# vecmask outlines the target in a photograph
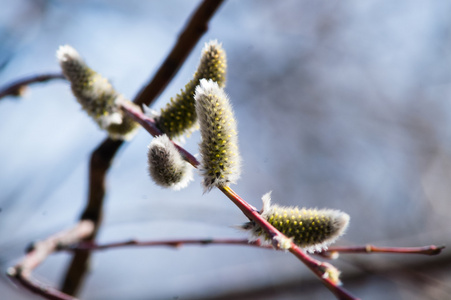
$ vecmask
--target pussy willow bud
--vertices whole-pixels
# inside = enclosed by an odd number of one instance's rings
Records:
[[[196,103],[196,110],[199,120],[200,129],[202,140],[200,144],[201,164],[200,170],[204,178],[203,181],[204,190],[209,191],[215,186],[226,186],[230,183],[236,183],[240,175],[240,165],[241,159],[239,154],[237,134],[237,127],[232,108],[228,98],[223,89],[219,87],[217,83],[210,80],[201,79],[199,85],[196,89],[195,97]]]
[[[120,108],[120,104],[126,100],[118,93],[114,89],[110,83],[98,73],[89,68],[75,49],[68,45],[60,47],[57,52],[57,56],[64,75],[70,81],[72,91],[74,95],[83,108],[97,123],[101,128],[107,130],[111,138],[116,139],[128,139],[132,137],[139,125],[129,117],[124,115]]]
[[[349,215],[338,210],[326,209],[310,209],[294,207],[284,207],[270,204],[270,192],[262,196],[263,206],[261,216],[287,237],[292,238],[293,242],[300,247],[309,252],[319,251],[327,249],[328,245],[336,241],[340,236],[344,234],[349,222]],[[243,224],[243,228],[251,231],[251,240],[255,240],[261,237],[267,240],[269,239],[261,227],[253,222]]]
[[[154,182],[158,185],[166,188],[170,188],[176,190],[186,187],[193,178],[192,166],[184,160],[176,148],[165,134],[153,139],[149,146],[148,155],[148,159],[149,173]]]
[[[189,83],[185,85],[185,89],[171,99],[166,108],[162,109],[161,114],[155,118],[156,123],[159,128],[171,138],[179,136],[191,131],[197,122],[197,118],[194,101],[194,95],[195,89],[199,82],[203,78],[210,79],[217,82],[220,87],[225,86],[226,68],[226,54],[221,45],[215,40],[207,43],[203,49],[201,59],[197,70]]]

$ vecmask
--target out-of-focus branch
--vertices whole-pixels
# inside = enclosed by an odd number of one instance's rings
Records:
[[[11,279],[16,283],[21,285],[30,291],[36,294],[41,296],[46,299],[55,300],[76,300],[78,299],[71,296],[61,292],[54,288],[45,285],[32,279],[21,276],[20,274],[16,275],[7,273]]]
[[[145,87],[135,96],[134,103],[139,105],[143,104],[150,105],[161,93],[172,79],[183,64],[191,51],[202,36],[207,31],[209,22],[219,7],[223,2],[223,0],[204,0],[197,8],[186,25],[173,48],[157,72]],[[89,196],[88,203],[81,217],[82,220],[87,219],[94,221],[96,225],[96,229],[90,239],[94,239],[101,220],[101,215],[103,208],[103,201],[105,193],[105,176],[114,157],[117,151],[123,143],[122,141],[114,141],[108,138],[93,152],[91,157],[89,189]],[[72,295],[76,294],[82,280],[86,271],[90,253],[85,251],[76,253],[70,265],[63,282],[62,287],[62,291]]]
[[[89,200],[81,216],[81,220],[91,220],[94,224],[94,228],[91,234],[85,238],[89,240],[94,238],[101,223],[103,200],[105,193],[105,176],[110,166],[114,156],[122,144],[122,141],[115,141],[108,138],[91,154],[89,178]],[[90,253],[85,251],[83,252],[76,252],[67,271],[62,284],[62,290],[63,292],[74,296],[78,290],[88,268]]]
[[[260,240],[250,241],[247,239],[217,239],[207,238],[205,239],[178,239],[168,240],[146,241],[142,241],[134,239],[125,241],[101,244],[97,244],[91,241],[87,241],[76,244],[68,244],[64,247],[59,247],[58,250],[77,251],[88,251],[105,250],[114,248],[129,247],[144,247],[165,246],[177,248],[186,245],[233,245],[252,246],[262,248],[273,249],[271,245],[262,244]],[[437,246],[433,245],[420,247],[378,247],[370,245],[364,246],[344,246],[330,247],[326,250],[313,253],[330,259],[335,254],[342,253],[367,254],[372,253],[410,254],[433,255],[437,255],[441,253],[441,250],[445,248],[444,246]]]
[[[331,247],[327,250],[322,252],[326,257],[330,256],[334,256],[334,253],[367,253],[365,254],[374,253],[385,253],[408,254],[436,255],[441,253],[445,246],[436,246],[434,245],[418,247],[379,247],[369,244],[364,246],[351,246],[335,247]]]
[[[208,23],[223,2],[223,0],[204,0],[191,17],[181,34],[180,34],[176,44],[148,85],[141,90],[135,98],[134,102],[139,105],[143,104],[150,105],[160,94],[163,91],[182,65],[194,47],[203,35],[208,29]]]
[[[16,266],[9,268],[7,272],[8,276],[16,282],[24,286],[31,291],[47,298],[48,299],[74,299],[74,298],[49,287],[47,287],[31,279],[31,272],[51,254],[61,248],[63,248],[78,242],[90,236],[94,230],[94,222],[87,220],[83,220],[71,229],[60,232],[42,241],[34,243],[29,249],[27,254]]]
[[[35,268],[47,258],[47,256],[60,248],[77,243],[91,234],[94,227],[94,223],[87,220],[85,220],[80,222],[74,227],[68,230],[63,231],[51,236],[45,240],[36,242],[29,247],[27,255],[15,266],[8,271],[9,274],[14,274],[21,273],[22,276],[29,277],[34,268]]]
[[[65,79],[62,73],[50,73],[48,74],[43,74],[35,75],[23,78],[15,81],[6,85],[0,89],[0,99],[7,96],[23,96],[24,92],[28,85],[36,83],[44,82],[56,79]]]
[[[60,248],[60,250],[74,251],[85,251],[104,250],[116,248],[129,247],[151,247],[162,246],[178,248],[187,245],[242,245],[240,246],[246,245],[271,249],[273,248],[269,246],[262,246],[259,240],[250,242],[246,239],[176,239],[172,240],[150,241],[141,241],[133,239],[134,240],[130,240],[121,242],[102,244],[96,244],[92,242],[83,242],[63,248]]]

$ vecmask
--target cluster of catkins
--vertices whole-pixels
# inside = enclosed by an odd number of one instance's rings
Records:
[[[206,192],[215,187],[225,187],[232,183],[236,183],[240,176],[241,159],[239,154],[236,122],[230,101],[224,91],[226,72],[226,56],[221,44],[216,41],[210,41],[203,49],[199,65],[191,81],[158,114],[148,109],[156,125],[164,134],[153,139],[149,146],[148,153],[149,174],[157,185],[176,190],[186,187],[193,178],[193,168],[179,152],[171,139],[179,137],[199,127],[202,140],[199,146],[201,157],[200,172],[203,178],[203,187]],[[62,46],[56,53],[65,76],[71,83],[72,92],[87,113],[114,139],[129,139],[136,131],[138,125],[121,111],[121,104],[126,100],[116,92],[108,81],[87,66],[76,51],[71,46]],[[349,216],[341,211],[328,209],[309,209],[271,205],[269,193],[263,196],[263,208],[260,212],[261,216],[296,244],[310,252],[323,250],[345,232],[349,221]],[[259,225],[251,221],[241,226],[251,233],[250,240],[262,239],[269,242],[270,238]]]

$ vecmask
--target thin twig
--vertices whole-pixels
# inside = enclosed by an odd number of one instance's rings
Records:
[[[14,282],[23,286],[28,290],[47,299],[54,300],[76,300],[78,299],[71,296],[61,292],[54,288],[45,285],[30,278],[24,277],[20,272],[16,273],[9,273],[14,270],[8,270],[7,274],[12,280]]]
[[[152,104],[165,88],[175,75],[191,52],[193,48],[207,30],[209,22],[217,10],[223,2],[223,0],[204,0],[197,8],[182,31],[175,45],[157,72],[145,87],[138,93],[133,102],[139,105],[144,104],[148,105]],[[94,239],[98,228],[100,224],[103,207],[103,201],[105,194],[105,176],[114,157],[123,142],[121,141],[114,141],[108,138],[92,153],[90,167],[89,196],[88,203],[84,211],[81,216],[81,220],[86,219],[93,220],[96,225],[96,229],[90,239]],[[72,295],[76,294],[87,268],[88,261],[90,256],[89,252],[76,252],[66,274],[62,286],[62,291]]]
[[[62,73],[50,73],[48,74],[33,75],[28,77],[22,78],[6,85],[0,89],[0,99],[7,96],[22,96],[26,87],[31,84],[37,83],[44,82],[56,79],[65,79]]]
[[[27,255],[15,266],[11,268],[17,270],[9,273],[20,273],[25,277],[29,277],[32,271],[45,260],[47,256],[55,251],[59,248],[77,243],[91,234],[94,226],[93,222],[86,220],[80,222],[74,227],[68,230],[63,231],[51,236],[44,240],[36,242],[29,247]]]
[[[146,241],[142,241],[134,239],[125,241],[101,244],[97,244],[91,241],[83,241],[79,243],[58,247],[58,250],[73,251],[93,251],[132,246],[133,247],[142,247],[165,246],[177,248],[186,245],[245,245],[268,249],[273,249],[273,247],[269,245],[260,243],[260,240],[250,241],[247,239],[220,239],[207,238],[203,239],[178,239],[168,240]],[[335,253],[344,253],[363,254],[376,253],[407,254],[438,255],[446,247],[432,245],[420,247],[378,247],[371,245],[364,246],[345,246],[329,247],[328,249],[321,252],[315,252],[314,254],[326,257],[330,257]]]
[[[407,254],[437,255],[441,253],[445,246],[437,246],[433,245],[418,247],[379,247],[369,244],[364,246],[357,246],[329,247],[329,249],[323,252],[326,255],[333,255],[333,253],[384,253]]]
[[[223,0],[204,0],[198,7],[179,36],[177,42],[161,66],[153,77],[149,84],[142,89],[135,98],[134,103],[139,105],[143,104],[150,105],[161,93],[166,87],[181,67],[195,46],[208,29],[208,23],[223,2]]]
[[[164,246],[178,248],[187,245],[247,245],[257,247],[272,249],[270,246],[265,246],[261,244],[258,240],[256,241],[250,242],[246,239],[176,239],[172,240],[150,241],[141,241],[133,239],[128,241],[111,243],[101,244],[96,244],[92,242],[82,242],[78,244],[68,246],[64,248],[60,248],[59,250],[72,251],[91,251],[104,250],[116,248],[127,247],[149,247]]]

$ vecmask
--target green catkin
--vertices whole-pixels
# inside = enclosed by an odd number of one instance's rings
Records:
[[[238,147],[237,127],[232,108],[229,100],[223,89],[219,87],[217,83],[209,80],[202,79],[196,90],[195,98],[196,102],[196,111],[199,118],[199,123],[202,141],[199,145],[201,157],[201,164],[200,171],[204,178],[203,181],[204,190],[208,191],[217,186],[226,186],[232,183],[236,183],[240,176],[240,166],[241,160]]]
[[[292,239],[295,244],[309,252],[320,251],[328,248],[326,247],[337,240],[345,231],[349,222],[349,215],[341,211],[329,209],[310,209],[294,207],[285,207],[270,204],[270,192],[262,197],[264,205],[261,216],[287,237]],[[251,231],[253,240],[262,237],[267,240],[269,239],[261,227],[253,223],[249,222],[242,227]]]
[[[156,124],[159,128],[171,138],[177,137],[190,132],[197,123],[197,115],[195,110],[194,95],[195,89],[201,79],[210,79],[218,83],[219,87],[224,87],[226,79],[226,55],[221,45],[215,40],[207,43],[203,49],[201,59],[197,70],[194,74],[193,78],[180,93],[170,100],[166,107],[161,110],[161,114],[155,118]]]
[[[138,127],[137,123],[123,113],[120,108],[120,104],[127,101],[118,93],[115,90],[109,82],[98,73],[89,68],[75,49],[68,45],[60,47],[57,52],[57,56],[64,75],[70,81],[72,91],[77,100],[85,111],[95,120],[99,127],[106,130],[112,139],[129,139],[135,134]]]
[[[149,146],[148,155],[148,164],[150,176],[156,184],[162,187],[177,190],[186,187],[193,178],[192,166],[184,160],[176,148],[165,134],[153,139]]]

